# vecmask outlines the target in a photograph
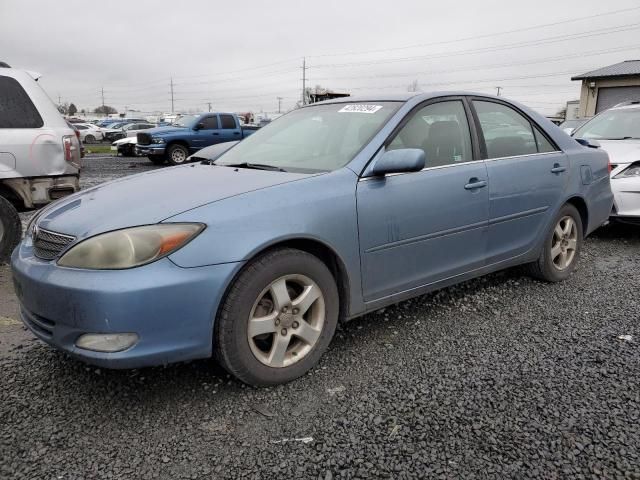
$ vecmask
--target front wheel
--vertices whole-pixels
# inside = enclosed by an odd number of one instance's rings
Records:
[[[537,261],[528,265],[529,273],[539,279],[550,282],[557,282],[566,279],[575,270],[583,240],[583,227],[580,214],[573,205],[565,204],[558,213],[552,225],[551,230],[547,233],[542,251]]]
[[[303,251],[287,248],[272,251],[254,260],[244,268],[231,287],[223,302],[216,320],[214,343],[216,356],[226,370],[247,384],[262,386],[284,383],[299,377],[316,365],[332,339],[337,324],[339,311],[339,299],[335,280],[326,265],[316,257]]]
[[[176,144],[168,148],[167,155],[169,164],[174,165],[180,165],[186,162],[189,153],[186,147],[182,145]]]
[[[0,196],[0,264],[8,260],[13,250],[20,240],[22,235],[22,225],[17,211],[11,203],[4,198]]]

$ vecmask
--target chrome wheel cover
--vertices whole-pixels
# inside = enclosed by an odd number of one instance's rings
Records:
[[[247,336],[251,350],[258,361],[270,367],[281,368],[291,366],[302,359],[311,352],[321,335],[326,317],[324,296],[318,285],[305,275],[291,274],[276,279],[260,293],[251,310],[248,321]]]

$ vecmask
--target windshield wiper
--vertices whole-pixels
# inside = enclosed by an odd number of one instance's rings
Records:
[[[639,139],[639,137],[628,136],[624,136],[624,137],[605,138],[602,138],[602,140],[620,140],[635,139]]]
[[[243,168],[263,170],[272,171],[286,172],[286,170],[280,167],[274,166],[272,165],[262,164],[243,162],[244,163],[232,164],[223,164],[222,166],[237,168]]]

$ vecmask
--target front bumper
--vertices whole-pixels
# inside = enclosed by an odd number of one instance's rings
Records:
[[[98,271],[64,268],[34,257],[27,239],[14,251],[11,262],[15,288],[20,303],[23,322],[39,338],[50,345],[88,363],[108,368],[135,368],[165,364],[212,356],[213,323],[223,292],[241,264],[235,263],[192,268],[179,267],[166,258],[145,266],[127,270],[109,271]],[[83,333],[120,333],[133,332],[139,336],[138,343],[126,350],[113,353],[103,353],[77,348],[75,342]]]
[[[628,178],[611,178],[611,187],[614,194],[614,208],[612,216],[621,218],[626,217],[640,217],[640,178],[636,177]]]
[[[136,145],[135,150],[136,154],[140,156],[164,155],[165,151],[165,147],[162,145],[156,145],[152,144],[147,146]]]
[[[1,182],[7,185],[20,196],[26,208],[35,208],[72,194],[80,190],[79,181],[79,174],[71,175],[49,176],[37,177],[5,179]]]

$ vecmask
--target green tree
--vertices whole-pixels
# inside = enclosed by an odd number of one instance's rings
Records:
[[[76,106],[72,103],[71,103],[68,108],[68,114],[71,116],[75,115],[77,112],[78,111]]]

